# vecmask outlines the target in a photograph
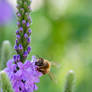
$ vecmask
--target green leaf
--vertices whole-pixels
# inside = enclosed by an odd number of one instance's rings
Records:
[[[75,78],[75,74],[72,70],[68,72],[65,85],[64,90],[64,92],[73,92],[73,90],[75,83],[74,84]]]
[[[12,52],[11,47],[11,45],[9,41],[7,40],[3,42],[1,50],[1,58],[0,62],[1,60],[0,65],[0,70],[3,70],[6,66],[7,61],[9,60],[11,56],[11,50]]]
[[[14,92],[11,85],[10,81],[7,75],[3,70],[1,73],[0,71],[0,92],[10,92]],[[2,90],[3,91],[1,91],[1,90]]]

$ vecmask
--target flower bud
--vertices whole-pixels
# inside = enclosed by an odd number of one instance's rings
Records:
[[[29,43],[30,45],[31,40],[29,37],[27,40],[28,45]]]
[[[32,31],[30,30],[32,29],[28,29],[28,36],[30,36]]]
[[[16,35],[17,39],[20,40],[20,35]]]
[[[24,58],[26,58],[28,54],[28,52],[26,50],[23,55]]]
[[[29,45],[27,49],[29,55],[29,52],[30,54],[31,48]]]
[[[20,55],[17,55],[17,61],[20,61]]]
[[[20,33],[22,33],[23,32],[23,28],[21,26],[19,29]]]
[[[16,35],[20,34],[19,33],[19,30],[16,30]]]
[[[25,32],[24,37],[26,40],[28,37],[28,36]]]
[[[22,51],[23,49],[23,47],[20,43],[19,45],[19,50]]]

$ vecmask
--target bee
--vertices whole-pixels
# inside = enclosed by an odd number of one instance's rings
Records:
[[[38,65],[37,70],[43,74],[44,75],[49,73],[51,68],[51,62],[49,62],[49,61],[42,58],[37,59],[37,62],[35,62],[35,64],[37,67]]]
[[[35,65],[39,67],[37,67],[37,71],[41,72],[44,76],[45,75],[48,74],[51,80],[52,80],[56,83],[57,83],[56,79],[54,75],[50,70],[51,70],[51,66],[56,66],[57,64],[53,62],[53,63],[49,61],[42,58],[38,58],[37,61],[36,63],[35,61]]]

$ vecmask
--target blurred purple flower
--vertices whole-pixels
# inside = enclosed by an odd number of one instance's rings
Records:
[[[0,25],[4,24],[9,20],[10,20],[13,14],[12,8],[9,3],[5,0],[0,0]]]

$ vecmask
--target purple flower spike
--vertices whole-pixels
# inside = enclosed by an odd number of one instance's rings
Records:
[[[17,39],[20,40],[20,35],[16,35]]]
[[[24,37],[26,40],[28,37],[28,36],[25,32]]]
[[[31,41],[31,39],[29,37],[27,40],[28,45]]]
[[[31,33],[31,29],[29,29],[30,25],[30,24],[32,21],[30,17],[30,12],[32,12],[28,9],[30,9],[29,5],[30,7],[31,1],[29,0],[18,0],[17,4],[17,10],[18,8],[16,15],[17,13],[17,18],[19,22],[17,23],[18,27],[18,30],[16,32],[17,35],[15,36],[17,37],[15,47],[14,47],[17,53],[17,55],[14,55],[12,60],[9,60],[7,64],[7,68],[5,70],[9,77],[12,85],[12,87],[14,90],[14,92],[34,92],[34,90],[37,90],[37,87],[35,83],[38,83],[40,81],[39,78],[40,77],[42,76],[42,73],[37,70],[38,66],[36,66],[35,62],[36,64],[37,60],[36,57],[32,57],[32,61],[30,61],[26,60],[27,57],[31,50],[31,46],[30,48],[29,44],[31,40],[29,37]]]
[[[20,43],[19,45],[19,50],[22,51],[23,49],[23,47]]]
[[[27,49],[29,55],[29,52],[30,54],[31,48],[29,45]]]

